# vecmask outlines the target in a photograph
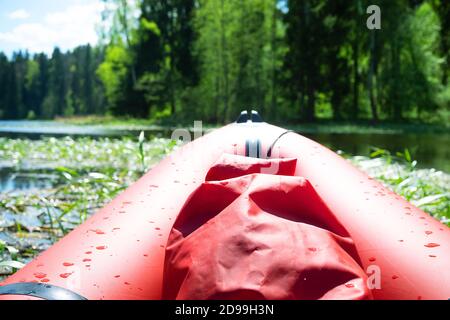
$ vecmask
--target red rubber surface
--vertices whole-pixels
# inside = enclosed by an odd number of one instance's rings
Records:
[[[285,130],[268,124],[232,124],[209,134],[185,146],[168,157],[109,204],[22,269],[4,281],[1,285],[23,281],[42,281],[69,289],[89,299],[162,299],[165,249],[173,224],[189,197],[204,180],[208,171],[223,153],[243,155],[245,151],[245,141],[247,137],[258,137],[262,142],[262,153],[266,154],[268,146]],[[273,158],[297,158],[295,175],[306,179],[336,218],[345,228],[353,242],[363,270],[374,266],[381,271],[381,288],[371,290],[374,299],[449,299],[450,293],[450,229],[388,190],[337,155],[321,145],[294,133],[288,133],[277,142],[272,153]],[[1,300],[12,296],[0,296]],[[271,173],[269,168],[262,173]]]

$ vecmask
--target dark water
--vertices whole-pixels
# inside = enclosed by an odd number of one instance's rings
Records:
[[[7,192],[19,190],[23,191],[24,190],[39,189],[50,188],[57,183],[58,176],[48,173],[21,172],[17,172],[13,170],[6,168],[0,169],[0,192]]]
[[[450,173],[450,134],[330,134],[326,134],[303,134],[306,136],[334,150],[340,150],[353,155],[369,155],[373,147],[389,150],[393,155],[397,152],[403,152],[406,147],[413,159],[418,161],[419,168],[433,168]]]
[[[0,136],[14,138],[21,137],[19,138],[25,137],[33,139],[37,139],[43,136],[68,136],[66,135],[75,136],[79,135],[86,136],[117,136],[124,133],[119,130],[115,130],[111,128],[102,127],[101,125],[95,126],[85,126],[68,124],[52,121],[28,121],[24,120],[14,121],[4,121],[0,120]]]

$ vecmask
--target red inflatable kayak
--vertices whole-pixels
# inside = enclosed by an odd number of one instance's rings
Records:
[[[169,156],[124,192],[85,222],[0,285],[0,299],[450,299],[450,229],[369,177],[333,152],[319,144],[293,132],[262,122],[256,114],[242,114],[237,122],[214,131],[184,146]]]

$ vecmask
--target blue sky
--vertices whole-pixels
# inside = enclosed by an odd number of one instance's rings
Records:
[[[79,45],[88,43],[93,44],[97,43],[98,39],[96,28],[101,22],[101,18],[100,14],[104,6],[102,0],[0,0],[0,50],[9,55],[14,51],[23,50],[27,50],[31,53],[40,52],[46,52],[50,55],[56,45],[64,51],[71,49]]]

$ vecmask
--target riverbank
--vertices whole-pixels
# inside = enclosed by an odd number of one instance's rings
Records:
[[[384,122],[376,123],[369,121],[345,122],[347,121],[338,122],[326,120],[322,120],[312,123],[289,124],[273,122],[275,124],[297,132],[306,133],[326,133],[347,134],[351,133],[360,134],[391,134],[414,133],[428,134],[439,133],[450,134],[450,122],[443,122],[442,124],[413,122],[403,123]],[[173,123],[162,123],[146,119],[105,116],[84,116],[82,117],[59,117],[54,120],[57,122],[70,125],[91,126],[100,126],[119,129],[129,128],[134,130],[163,129],[179,127],[192,127],[194,123],[189,123],[182,125],[177,125]],[[203,123],[202,128],[211,129],[219,127],[222,125]]]
[[[418,161],[421,168],[434,168],[450,173],[450,147],[450,135],[445,126],[401,124],[377,126],[375,127],[369,123],[352,124],[325,122],[310,124],[299,124],[288,128],[316,141],[335,151],[339,150],[356,155],[368,155],[379,148],[387,150],[394,154],[405,149]],[[0,121],[0,137],[32,139],[38,140],[44,137],[56,137],[60,138],[65,136],[78,137],[108,137],[112,138],[135,137],[143,130],[148,137],[170,138],[177,126],[173,126],[152,124],[148,121],[140,119],[97,117],[64,118],[46,121],[40,120],[32,120]],[[202,124],[203,134],[215,129],[213,126]],[[194,131],[193,124],[183,127]],[[194,129],[198,132],[198,127]]]

